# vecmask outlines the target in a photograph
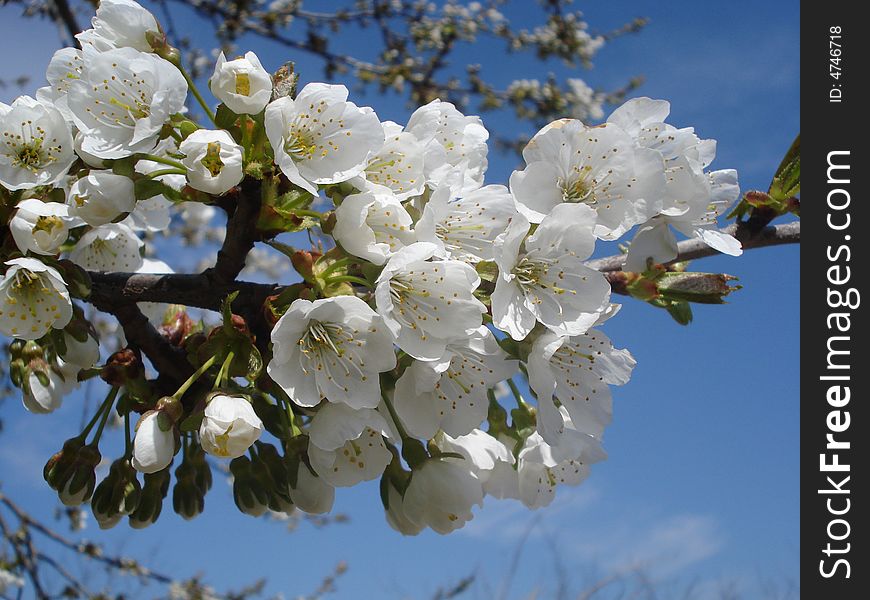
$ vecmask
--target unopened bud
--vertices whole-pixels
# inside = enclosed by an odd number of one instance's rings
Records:
[[[204,493],[198,486],[196,482],[196,469],[185,459],[175,471],[176,483],[173,490],[173,508],[176,513],[186,520],[190,520],[202,513],[204,509]]]
[[[128,458],[122,458],[113,462],[106,478],[96,487],[91,502],[91,508],[96,519],[102,529],[109,529],[118,523],[122,517],[130,514],[135,510],[139,502],[141,494],[141,487],[134,470]]]
[[[135,529],[141,529],[149,526],[157,521],[162,510],[162,504],[168,492],[170,480],[170,470],[166,469],[161,471],[144,475],[144,483],[137,507],[129,516],[129,525]]]
[[[265,513],[269,503],[269,491],[258,479],[257,475],[262,475],[261,470],[255,475],[253,463],[245,456],[241,456],[231,461],[230,470],[233,476],[233,494],[235,503],[241,512],[257,517]]]

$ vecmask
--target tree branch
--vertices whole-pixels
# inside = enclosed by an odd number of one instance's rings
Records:
[[[218,252],[215,266],[202,273],[213,285],[221,286],[233,283],[244,268],[247,257],[259,237],[256,225],[261,205],[261,186],[258,180],[250,178],[243,182],[237,194],[228,219],[224,241],[221,248]]]
[[[219,312],[222,299],[232,292],[238,291],[239,295],[233,305],[233,311],[244,315],[259,312],[267,296],[279,294],[285,287],[275,284],[266,284],[233,281],[217,284],[205,274],[171,274],[103,273],[91,272],[92,292],[89,301],[99,309],[114,314],[120,305],[138,302],[156,302],[177,304]],[[735,235],[743,244],[745,250],[777,245],[800,243],[800,221],[766,228],[753,238],[748,238],[745,230],[733,225],[722,230]],[[697,239],[683,241],[679,245],[679,256],[673,262],[695,259],[720,254]],[[605,273],[620,271],[625,261],[624,254],[590,261],[587,265]]]
[[[194,368],[190,364],[183,350],[174,346],[163,336],[158,332],[133,301],[125,300],[118,302],[117,297],[114,302],[105,302],[105,294],[96,302],[92,302],[97,309],[115,316],[122,327],[128,344],[145,354],[160,374],[177,382],[185,381],[193,372]],[[202,292],[207,295],[208,291]]]
[[[722,232],[735,236],[743,246],[744,250],[778,245],[800,243],[800,220],[792,223],[766,227],[755,236],[751,236],[747,228],[740,225],[731,225],[722,229]],[[700,239],[692,239],[683,241],[678,244],[678,256],[668,264],[717,255],[719,252],[703,243]],[[604,273],[622,270],[626,258],[624,254],[588,261],[588,266]]]

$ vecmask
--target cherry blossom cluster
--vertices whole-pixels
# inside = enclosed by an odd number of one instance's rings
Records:
[[[267,71],[253,51],[231,61],[221,54],[208,83],[217,111],[198,91],[152,14],[131,0],[103,0],[80,46],[57,51],[47,69],[48,86],[0,108],[0,242],[0,333],[11,337],[12,377],[31,413],[53,412],[82,379],[100,376],[111,391],[81,435],[68,441],[46,466],[45,477],[66,504],[89,502],[102,527],[111,527],[126,516],[133,527],[144,527],[158,518],[177,455],[172,507],[188,519],[200,513],[211,482],[210,460],[230,459],[234,497],[242,512],[328,512],[336,489],[378,479],[389,524],[402,533],[415,535],[427,527],[444,534],[463,526],[486,496],[517,499],[531,509],[548,505],[560,485],[578,485],[604,456],[602,437],[612,413],[611,387],[627,383],[636,362],[628,351],[616,348],[599,327],[618,312],[606,277],[586,264],[599,241],[630,240],[626,268],[640,273],[677,257],[675,230],[731,255],[740,254],[739,242],[716,229],[716,219],[739,195],[735,171],[708,171],[716,143],[666,123],[669,103],[645,98],[628,101],[598,127],[571,118],[553,122],[535,135],[523,151],[525,166],[510,176],[509,187],[486,183],[488,133],[481,120],[437,99],[415,110],[405,125],[381,120],[373,109],[352,103],[345,86],[311,82],[299,89]],[[221,324],[198,325],[178,306],[154,319],[167,343],[185,351],[192,375],[167,395],[164,380],[149,379],[145,359],[134,345],[110,354],[89,319],[90,275],[111,272],[172,273],[167,264],[146,255],[144,233],[165,230],[173,217],[196,206],[238,207],[257,200],[259,239],[282,249],[302,280],[273,295],[255,313],[268,315],[267,341],[250,332],[253,324],[233,312],[233,295],[225,299]],[[112,414],[125,422],[125,451],[98,485],[95,474],[103,429]],[[276,241],[277,235],[315,229],[321,242],[303,252]],[[186,106],[189,92],[201,105],[207,127],[194,122]]]

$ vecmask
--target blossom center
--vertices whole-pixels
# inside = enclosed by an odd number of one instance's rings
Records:
[[[287,138],[284,145],[285,152],[292,157],[294,161],[309,160],[314,157],[318,147],[311,131],[303,124],[295,121],[290,127]]]
[[[580,168],[575,168],[575,176],[571,178],[562,179],[558,182],[562,192],[563,201],[571,203],[583,203],[594,204],[595,200],[594,196],[596,181],[588,179],[592,168],[588,165]]]
[[[343,356],[344,352],[343,344],[352,340],[352,337],[340,325],[333,323],[323,323],[316,321],[312,321],[309,325],[308,329],[300,339],[298,343],[303,354],[310,357],[319,355],[323,350],[327,350],[339,357]]]
[[[251,87],[249,74],[245,73],[237,73],[235,76],[235,93],[239,95],[248,96],[250,95]]]
[[[45,232],[50,236],[52,236],[63,229],[63,223],[62,219],[56,216],[39,216],[31,232],[35,235],[39,231]]]
[[[201,162],[213,177],[217,177],[224,166],[224,164],[220,156],[221,146],[219,142],[208,142],[206,154],[202,159]]]

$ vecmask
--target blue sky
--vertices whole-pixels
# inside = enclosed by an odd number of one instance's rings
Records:
[[[385,524],[375,484],[339,492],[335,510],[350,515],[351,522],[318,530],[306,525],[289,534],[278,524],[255,520],[235,512],[228,487],[218,480],[207,499],[206,515],[184,523],[167,506],[159,525],[138,533],[121,526],[107,533],[88,530],[88,535],[170,572],[202,572],[213,583],[233,586],[267,576],[270,589],[291,596],[312,590],[338,560],[347,560],[350,570],[338,583],[336,598],[428,598],[438,588],[475,572],[479,579],[469,598],[526,597],[534,589],[552,595],[561,568],[573,589],[598,576],[639,564],[665,586],[697,581],[700,598],[731,581],[752,598],[762,582],[797,582],[799,541],[798,460],[799,248],[788,247],[751,251],[742,258],[716,257],[695,263],[695,269],[734,274],[744,287],[726,306],[696,307],[694,324],[680,328],[664,312],[630,300],[605,329],[617,345],[630,348],[639,363],[631,383],[615,391],[615,417],[605,437],[609,457],[580,488],[561,490],[552,507],[532,513],[513,502],[489,501],[465,529],[446,538],[429,533],[403,539]],[[673,124],[694,126],[701,136],[719,140],[716,168],[738,168],[743,190],[764,188],[799,127],[798,2],[751,2],[707,3],[678,0],[666,4],[649,1],[584,3],[587,17],[594,29],[608,30],[636,16],[651,16],[652,22],[641,34],[620,39],[604,47],[593,70],[577,73],[595,87],[615,88],[637,73],[647,79],[637,94],[671,100]],[[4,486],[38,514],[49,516],[56,502],[39,475],[45,459],[59,444],[61,430],[73,434],[81,410],[73,398],[60,412],[45,418],[26,414],[13,397],[2,407],[6,429],[0,437],[0,470]],[[0,62],[0,80],[26,73],[34,76],[31,93],[52,52],[56,33],[51,25],[18,18],[16,8],[3,7],[0,30],[4,55],[19,58]],[[564,74],[566,68],[514,57],[505,64],[499,44],[476,49],[493,80],[544,75],[547,68]],[[381,117],[405,121],[410,111],[398,100],[370,94],[357,102],[374,106]],[[517,160],[493,155],[487,182],[504,183]],[[275,47],[256,42],[251,47],[271,69],[290,57]],[[508,588],[503,590],[513,553],[525,537],[521,560]],[[298,59],[303,78],[317,80],[311,59]],[[508,16],[519,22],[527,9],[516,1]],[[511,119],[500,116],[490,127],[510,127]],[[0,88],[0,98],[8,102],[15,90]],[[350,47],[362,41],[358,34],[342,42]]]

